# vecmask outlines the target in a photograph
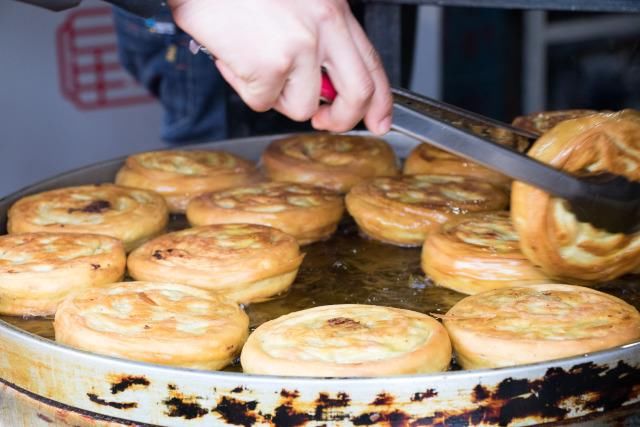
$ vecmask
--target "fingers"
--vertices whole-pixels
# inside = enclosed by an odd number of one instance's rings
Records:
[[[381,134],[388,132],[391,122],[392,98],[388,80],[379,56],[353,15],[346,13],[344,21],[344,33],[335,29],[329,34],[323,33],[327,38],[326,50],[327,60],[325,64],[338,94],[332,105],[328,106],[322,106],[314,117],[312,123],[316,128],[337,131],[350,130],[363,116],[367,128],[374,133]],[[345,39],[351,43],[345,44]]]
[[[320,66],[315,55],[305,53],[296,56],[295,63],[289,68],[269,71],[267,67],[257,67],[260,71],[248,77],[242,77],[221,60],[217,60],[216,64],[223,78],[229,83],[248,106],[256,111],[262,112],[273,108],[293,120],[298,121],[307,121],[317,112],[321,81]]]
[[[312,123],[314,127],[338,132],[348,130],[354,127],[366,114],[375,89],[374,83],[365,64],[360,55],[349,30],[347,20],[343,18],[339,20],[335,20],[322,29],[322,48],[325,58],[324,64],[337,92],[337,96],[331,105],[321,107],[313,118]]]
[[[374,92],[368,109],[364,117],[365,123],[368,129],[377,134],[383,134],[389,131],[392,119],[392,110],[393,100],[388,79],[381,60],[377,52],[367,37],[362,28],[353,16],[348,17],[349,28],[354,41],[369,73],[374,85]]]
[[[216,65],[222,76],[238,94],[247,105],[252,109],[259,112],[264,112],[274,107],[280,97],[286,82],[287,76],[290,73],[286,67],[279,70],[274,70],[270,72],[258,72],[245,75],[240,75],[232,70],[227,64],[220,60],[216,60]]]
[[[274,109],[295,121],[304,121],[308,120],[318,111],[319,105],[319,95],[321,88],[321,76],[320,65],[317,61],[316,55],[307,55],[299,55],[297,60],[284,86],[280,95],[275,104]]]

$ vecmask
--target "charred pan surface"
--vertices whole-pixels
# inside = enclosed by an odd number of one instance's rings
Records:
[[[478,406],[461,411],[437,411],[431,416],[414,419],[404,418],[402,411],[367,413],[353,419],[353,423],[359,425],[371,425],[382,421],[394,425],[428,426],[441,425],[507,425],[513,422],[522,420],[555,421],[564,420],[569,413],[570,401],[581,411],[591,412],[599,410],[607,411],[620,407],[624,404],[638,398],[640,391],[640,370],[619,361],[617,366],[611,369],[591,363],[580,364],[566,371],[560,368],[549,369],[543,378],[534,380],[508,378],[491,389],[480,384],[475,387],[470,398]]]
[[[384,393],[379,393],[371,404],[371,405],[376,406],[388,406],[394,403],[394,398],[392,395],[382,392]]]
[[[295,399],[299,397],[300,393],[298,390],[290,390],[282,389],[280,393],[280,397],[287,399]]]
[[[333,399],[328,393],[320,393],[314,404],[315,410],[314,409],[313,419],[317,421],[330,420],[334,421],[341,420],[348,418],[343,412],[345,411],[341,408],[347,408],[351,405],[351,400],[347,393],[341,392]]]
[[[439,397],[437,390],[430,388],[414,393],[407,403],[387,391],[379,392],[370,403],[361,406],[354,402],[348,393],[342,392],[333,395],[329,393],[319,393],[314,401],[303,400],[298,390],[281,389],[278,404],[271,413],[263,413],[256,399],[243,399],[242,393],[247,390],[241,385],[233,389],[234,396],[222,395],[211,412],[221,417],[226,423],[248,427],[256,425],[291,426],[300,426],[312,423],[316,425],[323,423],[334,424],[408,426],[507,425],[514,422],[532,423],[537,422],[563,421],[570,416],[570,408],[584,413],[613,410],[637,399],[640,395],[640,370],[621,361],[614,367],[600,366],[590,362],[573,366],[569,369],[550,368],[541,379],[508,378],[494,386],[479,384],[468,395],[469,409],[445,410],[434,410],[430,416],[416,415],[416,404]],[[200,416],[205,414],[207,410],[200,407]]]
[[[372,425],[382,423],[392,426],[405,426],[409,425],[411,418],[410,416],[401,410],[397,409],[389,412],[375,412],[365,413],[354,418],[351,422],[355,425]]]
[[[36,418],[43,422],[59,427],[65,426],[74,427],[114,427],[118,426],[127,427],[161,427],[156,425],[130,421],[120,418],[116,418],[72,407],[37,395],[0,379],[0,397],[3,405],[6,405],[16,413],[22,415],[20,420],[31,426]],[[9,423],[0,411],[0,425],[15,426],[18,419],[11,419]]]
[[[145,388],[149,386],[150,382],[143,376],[115,376],[112,380],[110,389],[112,394],[116,394],[124,391],[132,387],[137,388]]]
[[[431,389],[427,389],[423,392],[418,392],[414,393],[410,400],[413,402],[420,402],[426,399],[432,398],[437,396],[438,394],[434,389],[430,388]]]
[[[87,393],[87,396],[91,402],[104,406],[108,406],[117,409],[131,409],[139,407],[137,402],[126,402],[108,401],[104,399],[99,397],[96,393]]]
[[[243,401],[226,396],[223,396],[218,402],[216,407],[212,411],[218,413],[226,423],[234,425],[241,425],[247,427],[253,426],[256,422],[259,416],[254,412],[257,406],[257,401]]]
[[[301,402],[299,398],[300,394],[297,390],[289,391],[282,388],[280,395],[281,396],[280,405],[276,407],[274,412],[270,418],[273,424],[277,426],[297,426],[304,425],[313,418],[303,409],[304,402]]]
[[[188,420],[202,417],[210,412],[209,410],[203,407],[199,402],[203,397],[192,395],[186,395],[180,392],[175,385],[168,385],[169,396],[161,402],[167,407],[165,414],[170,417],[184,418]]]

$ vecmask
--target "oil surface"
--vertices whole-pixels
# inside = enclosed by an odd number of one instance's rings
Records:
[[[429,314],[434,313],[443,314],[465,295],[445,288],[435,286],[422,272],[420,266],[420,248],[402,248],[366,239],[358,235],[357,228],[352,220],[344,219],[335,235],[327,240],[302,247],[305,257],[295,282],[288,292],[269,301],[248,305],[246,309],[251,321],[252,329],[269,320],[291,312],[322,305],[350,303],[381,305],[408,309]],[[594,288],[618,297],[640,309],[640,276],[627,276],[618,280],[594,286]],[[1,319],[29,332],[50,339],[54,339],[52,318],[31,318],[0,316]],[[184,216],[173,216],[170,225],[170,231],[178,230],[188,226]],[[240,371],[239,363],[235,363],[225,370]]]

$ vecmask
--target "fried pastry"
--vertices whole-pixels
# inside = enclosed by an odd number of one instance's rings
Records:
[[[138,153],[128,157],[125,163],[116,175],[115,184],[155,191],[163,196],[171,212],[176,213],[184,213],[188,202],[194,197],[205,192],[221,190],[241,185],[246,185],[256,181],[258,176],[255,166],[250,162],[235,155],[221,151],[207,151],[167,150]]]
[[[519,248],[519,239],[511,223],[509,212],[499,211],[468,214],[447,222],[434,232],[429,233],[423,245],[421,260],[422,269],[437,285],[449,288],[465,294],[473,294],[497,288],[538,283],[548,283],[549,279],[523,255]]]
[[[640,339],[640,314],[634,307],[615,297],[586,287],[558,284],[539,284],[492,290],[464,298],[450,309],[443,320],[451,338],[458,363],[465,369],[493,368],[538,362],[583,354],[606,349],[632,342]]]
[[[249,337],[241,353],[241,363],[245,373],[293,376],[315,376],[364,377],[437,372],[446,370],[450,364],[451,354],[451,343],[443,326],[436,320],[425,314],[396,308],[367,305],[346,304],[322,306],[291,313],[260,325]]]
[[[275,181],[297,182],[320,186],[345,193],[356,184],[367,178],[397,174],[396,158],[392,149],[383,139],[361,136],[318,133],[292,136],[272,142],[263,153],[262,161],[269,177]]]
[[[506,207],[508,199],[506,193],[500,188],[492,184],[469,177],[446,175],[404,175],[396,177],[381,177],[359,184],[347,194],[346,205],[349,212],[354,218],[360,228],[366,235],[381,241],[402,246],[420,246],[429,232],[458,215],[470,212],[500,210]]]
[[[264,300],[287,290],[294,280],[303,258],[295,238],[274,228],[261,225],[243,224],[218,224],[187,229],[163,235],[143,245],[130,254],[128,261],[128,272],[134,279],[148,281],[169,281],[193,286],[225,294],[229,299],[243,303],[254,302]]]
[[[598,111],[586,109],[570,109],[568,110],[544,111],[516,117],[512,122],[513,126],[521,128],[537,134],[543,134],[550,130],[561,122],[598,113]]]
[[[339,193],[326,189],[305,184],[278,182],[269,182],[202,195],[196,198],[187,207],[187,217],[190,223],[196,226],[200,225],[230,223],[242,223],[261,224],[274,227],[295,237],[301,245],[328,238],[335,231],[344,211],[343,197]]]
[[[40,232],[91,233],[116,237],[124,242],[125,250],[129,251],[150,238],[161,233],[168,223],[168,210],[162,197],[154,192],[109,184],[100,184],[64,188],[48,191],[25,197],[17,201],[9,210],[7,228],[9,233]]]
[[[50,233],[43,232],[6,235],[0,237],[0,314],[27,316],[42,316],[54,314],[58,305],[70,292],[85,288],[98,286],[119,281],[123,278],[126,264],[126,257],[121,240],[106,236],[91,234]]]
[[[522,252],[535,264],[541,266],[545,273],[552,277],[569,281],[576,280],[585,283],[609,280],[634,270],[640,265],[640,233],[626,234],[608,232],[576,219],[564,200],[556,198],[541,190],[520,182],[513,182],[511,204],[513,224],[520,237]],[[640,180],[640,112],[628,110],[617,113],[592,115],[562,122],[538,139],[528,154],[538,160],[579,176],[587,176],[605,172],[626,176],[630,180]]]
[[[111,356],[158,364],[201,369],[220,369],[230,363],[238,353],[248,334],[249,319],[239,305],[209,291],[178,284],[143,282],[122,282],[99,288],[91,288],[67,297],[59,307],[55,317],[54,325],[56,341],[76,348]]]
[[[511,183],[511,179],[500,173],[439,149],[426,143],[421,143],[413,149],[405,161],[403,172],[405,174],[439,174],[465,176],[481,179],[508,189]]]

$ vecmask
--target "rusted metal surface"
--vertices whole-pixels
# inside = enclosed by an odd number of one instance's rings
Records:
[[[615,414],[593,425],[604,425],[618,413],[640,401],[640,343],[585,356],[512,368],[472,371],[453,371],[440,374],[358,379],[289,378],[245,375],[240,373],[203,371],[172,368],[101,356],[68,348],[0,322],[0,421],[7,425],[8,418],[27,411],[32,422],[23,425],[144,425],[191,426],[232,425],[247,426],[270,425],[278,426],[367,425],[412,426],[497,425],[527,425],[544,422],[574,422],[576,417],[591,414]],[[113,175],[121,161],[113,161],[63,176],[26,190],[28,193],[65,185],[73,185]],[[231,142],[215,146],[256,159],[269,138],[257,138]],[[3,216],[11,202],[24,192],[0,201],[0,224],[4,224]],[[401,155],[406,155],[414,142],[402,141],[394,143]]]
[[[449,372],[445,374],[365,379],[326,379],[270,377],[175,369],[103,357],[66,348],[39,338],[28,337],[14,329],[4,336],[0,349],[2,355],[0,367],[4,380],[38,396],[92,413],[152,425],[208,425],[225,424],[247,426],[267,425],[284,426],[336,424],[345,425],[447,426],[452,425],[518,425],[565,420],[590,413],[615,410],[640,400],[640,363],[638,359],[639,345],[595,354],[589,357],[566,359],[549,363],[494,370]]]
[[[0,425],[8,427],[135,427],[142,427],[151,426],[124,420],[119,420],[115,418],[76,409],[32,394],[18,387],[10,385],[0,381]]]
[[[0,382],[0,425],[18,427],[65,427],[69,426],[78,427],[144,427],[153,425],[123,420],[73,408],[29,393],[24,390]],[[640,424],[640,404],[626,406],[613,412],[603,413],[594,413],[585,417],[573,418],[563,421],[546,424],[546,426],[600,427],[607,426],[619,426],[624,425],[631,426]],[[229,425],[241,425],[248,426],[255,425],[257,418],[251,414],[247,415],[247,411],[254,410],[257,405],[255,401],[249,402],[236,401],[232,398],[222,398],[223,402],[217,404],[216,411],[223,414],[223,418]],[[329,408],[336,405],[330,398],[324,396],[322,402],[323,408]],[[400,419],[394,424],[393,420],[388,419],[384,424],[391,425],[407,425]],[[342,406],[344,401],[345,396],[339,396],[337,406]],[[344,419],[330,424],[344,424]],[[273,425],[276,421],[270,420],[269,424]],[[384,417],[379,417],[382,423]]]

